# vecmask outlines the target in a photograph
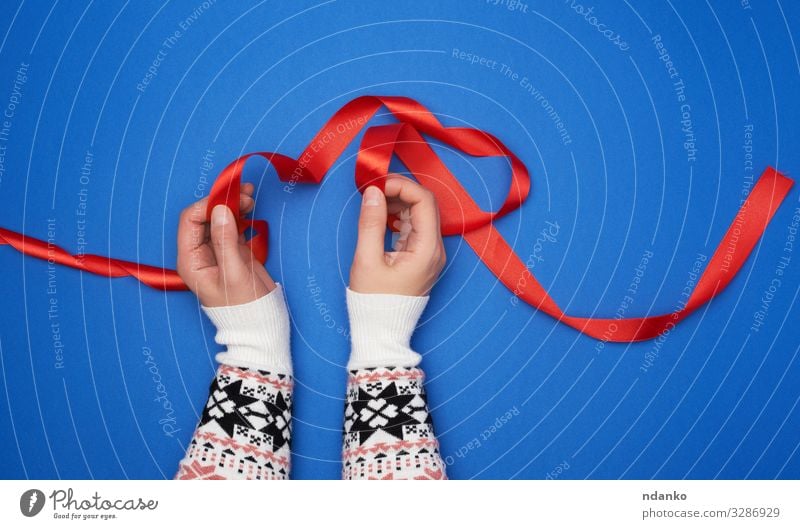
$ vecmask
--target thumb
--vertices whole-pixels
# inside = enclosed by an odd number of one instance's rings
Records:
[[[242,277],[247,268],[239,249],[239,235],[236,223],[232,211],[225,205],[221,204],[213,207],[211,218],[210,235],[214,254],[219,268],[223,274],[223,278],[228,280]]]
[[[374,186],[368,186],[363,194],[362,203],[358,227],[358,240],[355,254],[357,258],[364,261],[375,261],[384,262],[385,238],[387,215],[387,208],[386,199],[382,191]]]

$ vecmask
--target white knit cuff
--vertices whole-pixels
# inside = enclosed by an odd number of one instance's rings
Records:
[[[429,296],[411,296],[388,294],[371,294],[357,293],[347,287],[346,296],[349,317],[352,349],[349,362],[347,366],[349,370],[381,367],[416,367],[421,360],[421,356],[410,348],[410,340],[417,323],[429,300]]]
[[[232,366],[254,368],[282,374],[292,375],[292,368],[290,346],[290,326],[288,312],[281,285],[277,284],[274,290],[254,301],[238,305],[215,307],[201,307],[217,329],[215,339],[217,343],[227,347],[227,351],[218,353],[215,358],[218,362]]]

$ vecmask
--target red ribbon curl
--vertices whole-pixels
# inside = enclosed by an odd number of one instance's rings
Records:
[[[355,182],[361,192],[370,184],[383,188],[392,156],[396,154],[418,181],[434,193],[439,203],[442,235],[461,235],[491,272],[518,297],[537,309],[593,338],[614,342],[630,342],[651,339],[669,330],[724,289],[740,269],[793,184],[791,180],[770,167],[765,170],[747,198],[713,255],[684,307],[675,312],[653,316],[628,318],[589,318],[568,315],[559,307],[493,225],[494,220],[520,207],[530,192],[530,178],[526,167],[499,139],[484,131],[462,127],[445,127],[420,103],[407,97],[363,96],[350,101],[337,111],[310,142],[298,159],[272,152],[255,152],[240,157],[221,171],[210,192],[207,214],[218,204],[226,204],[238,219],[240,233],[251,227],[255,233],[248,243],[259,261],[265,263],[268,252],[268,227],[266,221],[239,218],[239,203],[241,174],[246,161],[253,156],[263,157],[272,164],[281,180],[293,183],[319,183],[332,165],[378,110],[385,105],[399,123],[366,128],[356,160]],[[91,254],[77,256],[44,241],[0,228],[0,244],[7,244],[25,254],[107,277],[132,276],[151,287],[164,290],[186,290],[186,286],[175,271]],[[511,167],[511,185],[502,206],[496,211],[483,211],[437,156],[422,133],[474,157],[507,157]]]

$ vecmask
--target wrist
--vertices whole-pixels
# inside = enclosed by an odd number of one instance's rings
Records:
[[[421,356],[410,348],[410,340],[417,323],[429,300],[429,296],[413,296],[393,294],[359,293],[347,288],[346,295],[349,318],[352,350],[347,368],[351,370],[379,367],[413,367],[419,364]]]
[[[290,347],[290,323],[282,286],[276,282],[276,288],[254,301],[236,305],[213,307],[202,306],[203,310],[217,329],[215,339],[218,344],[227,347],[226,351],[216,354],[216,360],[221,363],[238,367],[246,367],[284,374],[291,375],[292,371]]]

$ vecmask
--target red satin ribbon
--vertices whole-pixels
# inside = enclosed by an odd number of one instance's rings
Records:
[[[668,330],[726,287],[744,263],[794,182],[770,167],[766,169],[744,203],[705,269],[683,309],[662,315],[633,318],[590,318],[567,315],[549,295],[493,225],[494,220],[518,208],[530,192],[530,178],[526,167],[505,145],[491,134],[471,128],[445,127],[420,103],[404,97],[363,96],[348,102],[331,117],[296,160],[278,153],[258,152],[242,156],[222,170],[211,189],[207,212],[208,218],[215,205],[226,204],[239,219],[240,176],[245,163],[252,156],[264,157],[274,166],[281,180],[294,183],[319,183],[335,161],[381,106],[385,106],[400,123],[366,128],[356,161],[355,180],[360,192],[370,184],[383,188],[392,156],[396,154],[419,182],[434,193],[439,203],[442,235],[462,235],[481,260],[503,284],[528,304],[589,336],[606,341],[627,342],[651,339]],[[0,244],[8,244],[25,254],[108,277],[132,276],[151,287],[166,290],[183,290],[187,288],[175,271],[96,255],[75,256],[44,241],[0,228]],[[511,184],[506,199],[497,211],[483,211],[432,150],[422,133],[476,158],[505,156],[511,164]],[[260,220],[240,219],[240,233],[251,227],[256,234],[247,242],[260,262],[265,262],[268,253],[267,222]]]

